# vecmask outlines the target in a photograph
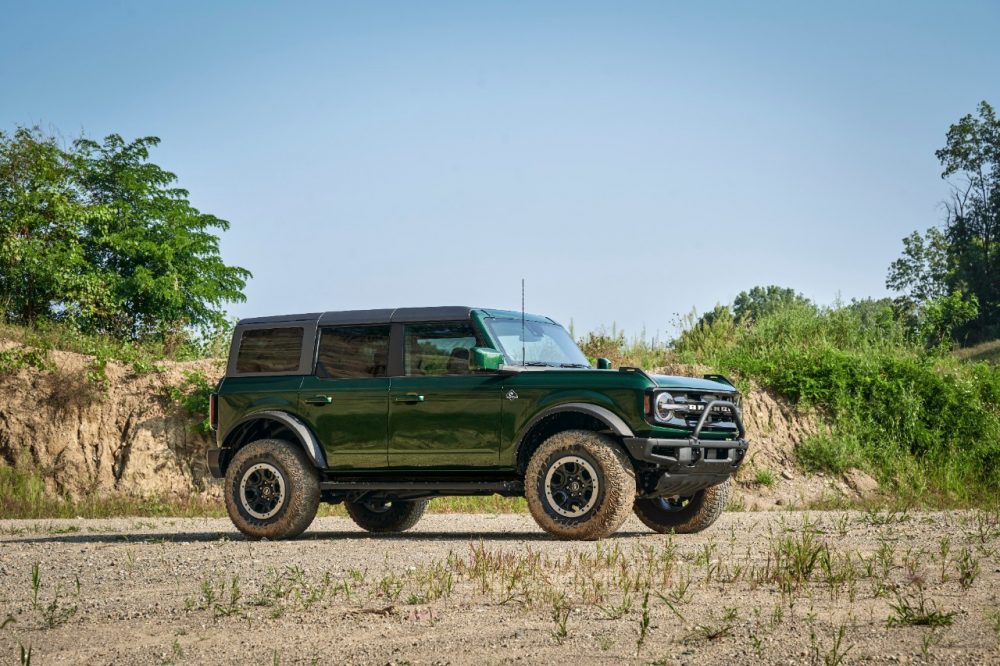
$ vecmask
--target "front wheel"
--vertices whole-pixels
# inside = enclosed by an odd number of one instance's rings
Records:
[[[572,430],[555,434],[543,442],[530,460],[525,475],[525,494],[531,515],[544,530],[562,539],[596,540],[607,537],[617,531],[627,517],[635,496],[634,470],[629,459],[612,438],[590,431]]]
[[[730,480],[723,482],[696,492],[693,496],[684,498],[678,497],[638,498],[634,504],[634,513],[645,525],[656,532],[684,534],[700,532],[713,524],[724,511],[730,494]]]
[[[354,502],[350,501],[345,503],[349,515],[359,527],[374,533],[388,533],[401,532],[412,528],[422,516],[428,504],[428,500],[370,500]]]

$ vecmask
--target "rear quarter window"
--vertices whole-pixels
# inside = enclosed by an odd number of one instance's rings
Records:
[[[305,330],[301,327],[283,327],[278,328],[243,330],[237,357],[236,369],[238,373],[266,373],[297,372],[299,367]]]

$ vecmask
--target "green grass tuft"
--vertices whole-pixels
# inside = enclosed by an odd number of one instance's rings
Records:
[[[776,479],[772,471],[768,469],[758,469],[755,474],[754,478],[756,483],[762,486],[770,488],[774,486],[776,482]]]

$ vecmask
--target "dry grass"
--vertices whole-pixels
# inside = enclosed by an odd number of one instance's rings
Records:
[[[602,542],[585,549],[555,554],[527,547],[514,551],[482,542],[471,542],[465,552],[449,551],[445,558],[387,573],[350,570],[336,574],[317,572],[307,576],[301,569],[270,570],[261,582],[248,582],[249,595],[234,595],[235,582],[211,574],[191,593],[188,612],[204,613],[215,622],[232,615],[252,624],[293,612],[396,615],[433,624],[454,603],[492,608],[516,608],[520,614],[549,622],[551,638],[558,644],[575,637],[580,624],[598,621],[617,627],[618,642],[632,641],[631,651],[638,656],[650,635],[677,621],[685,628],[679,643],[695,646],[733,640],[747,631],[759,659],[768,657],[765,637],[788,630],[782,625],[805,622],[811,633],[810,663],[840,664],[853,647],[849,628],[863,620],[851,616],[820,633],[814,608],[867,606],[872,620],[891,632],[911,627],[950,628],[959,612],[957,594],[975,584],[975,579],[962,583],[962,572],[979,566],[980,559],[996,562],[1000,515],[988,512],[973,512],[963,523],[962,553],[951,555],[947,542],[932,550],[905,546],[898,533],[924,518],[904,513],[873,512],[852,517],[848,514],[784,517],[769,530],[764,550],[738,549],[738,535],[721,532],[695,552],[684,553],[672,535],[648,544]],[[723,589],[747,594],[768,593],[780,599],[767,617],[759,607],[740,607],[738,601],[705,611],[696,609],[691,600]],[[845,531],[872,528],[882,533],[878,547],[868,552],[842,546]],[[985,613],[988,626],[1000,628],[1000,612]],[[923,648],[926,653],[937,644],[928,639]],[[945,568],[955,575],[940,575]]]
[[[343,640],[343,662],[431,661],[427,655],[455,649],[456,643],[475,651],[478,662],[517,651],[532,663],[548,663],[560,653],[579,655],[578,662],[668,663],[680,653],[697,663],[865,663],[880,656],[922,655],[922,663],[993,663],[1000,634],[1000,616],[993,593],[1000,554],[1000,513],[980,511],[951,514],[873,511],[728,516],[712,531],[692,536],[650,535],[574,545],[534,538],[467,540],[462,529],[442,535],[440,517],[426,534],[380,540],[377,548],[348,528],[347,542],[328,536],[293,544],[241,541],[194,521],[171,532],[159,521],[141,521],[95,543],[102,562],[116,563],[122,581],[133,580],[133,602],[120,611],[123,619],[152,607],[146,580],[149,566],[166,572],[157,591],[158,650],[170,657],[179,638],[193,663],[226,660],[218,648],[270,633],[284,662],[309,660],[312,648],[276,639],[306,625]],[[24,547],[20,561],[8,560],[8,569],[17,573],[16,593],[5,591],[18,613],[9,626],[8,654],[14,654],[18,640],[71,653],[75,635],[119,612],[113,606],[95,609],[93,597],[120,583],[82,569],[83,593],[73,586],[75,571]],[[51,525],[11,526],[42,539],[75,554],[91,537],[87,534],[47,539]],[[174,566],[195,557],[192,574],[175,578]],[[523,530],[527,519],[500,519]],[[147,631],[151,624],[140,624],[129,631]]]
[[[0,515],[8,519],[147,517],[224,517],[226,513],[224,504],[220,498],[197,494],[174,498],[116,496],[102,497],[90,495],[76,500],[54,494],[47,490],[41,475],[23,473],[12,467],[0,465]],[[495,514],[528,512],[524,498],[493,496],[445,497],[432,499],[428,510],[432,513],[480,513]],[[322,504],[318,516],[347,516],[344,506]]]
[[[1000,340],[994,340],[973,346],[959,349],[954,352],[955,356],[963,360],[971,362],[980,362],[984,361],[996,364],[1000,364]]]

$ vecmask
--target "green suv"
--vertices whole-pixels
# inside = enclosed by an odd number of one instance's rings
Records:
[[[465,306],[331,312],[245,319],[236,326],[226,373],[212,396],[210,418],[219,446],[207,452],[212,476],[225,479],[226,509],[237,528],[252,538],[287,539],[303,533],[315,516],[319,502],[344,503],[355,523],[372,532],[399,532],[415,525],[431,497],[454,495],[524,496],[538,525],[558,538],[599,539],[615,533],[631,511],[655,532],[696,532],[710,526],[726,507],[730,478],[744,458],[747,449],[737,389],[723,377],[711,374],[702,379],[647,374],[639,368],[612,369],[604,358],[593,368],[565,329],[548,317]]]

